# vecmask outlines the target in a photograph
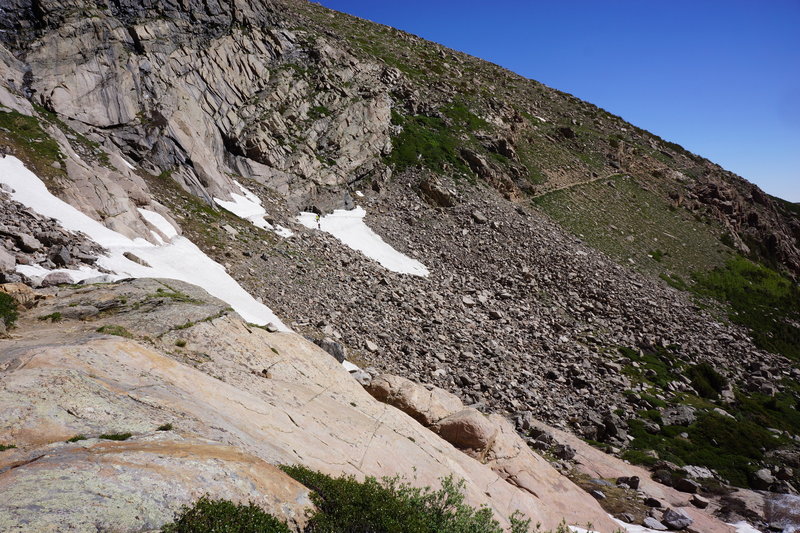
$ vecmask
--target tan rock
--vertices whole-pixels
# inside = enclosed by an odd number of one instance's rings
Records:
[[[544,462],[531,474],[540,484],[531,491],[520,489],[478,461],[467,456],[399,410],[375,401],[333,358],[295,333],[272,333],[249,327],[233,314],[202,321],[187,329],[165,331],[166,317],[182,317],[201,304],[171,301],[155,306],[135,304],[153,291],[152,279],[117,284],[90,286],[74,291],[59,289],[59,298],[46,300],[36,312],[23,313],[16,339],[0,341],[0,405],[0,427],[5,440],[19,447],[0,456],[3,465],[16,465],[0,474],[0,487],[25,480],[29,488],[39,479],[38,490],[20,491],[0,502],[0,531],[27,519],[29,530],[67,529],[68,525],[91,523],[102,530],[118,525],[121,516],[139,516],[153,524],[165,519],[176,506],[195,496],[204,485],[188,465],[195,464],[214,481],[214,494],[245,498],[250,490],[260,494],[264,487],[249,482],[258,472],[246,477],[243,465],[253,458],[273,464],[303,464],[331,475],[380,476],[400,475],[419,486],[436,486],[441,478],[450,475],[466,480],[465,493],[470,505],[488,505],[503,524],[516,509],[547,528],[553,528],[566,516],[550,497],[583,503],[585,494]],[[79,433],[91,438],[107,432],[131,432],[135,436],[129,445],[155,439],[165,449],[146,456],[132,455],[110,463],[100,451],[88,451],[77,457],[68,453],[64,441]],[[88,323],[66,318],[57,324],[43,323],[35,318],[74,301],[110,301],[124,295],[129,307],[104,319]],[[143,463],[160,471],[158,480],[173,487],[161,497],[149,498],[134,490],[131,499],[113,498],[119,508],[86,505],[97,498],[96,483],[81,484],[96,471],[110,494],[121,494],[144,478]],[[572,509],[567,519],[576,524],[591,522],[602,532],[612,532],[616,526],[593,500]],[[239,458],[228,460],[220,450],[213,459],[193,458],[194,451],[178,458],[173,450],[188,442],[235,448]],[[130,329],[140,340],[98,335],[94,330],[104,323],[138,324]],[[26,462],[45,454],[49,458],[44,471],[36,470],[41,460]],[[197,296],[190,286],[175,282],[173,288]],[[155,429],[168,421],[176,428],[170,432],[159,432]],[[187,341],[185,350],[174,349],[177,336]],[[284,505],[298,504],[294,491]],[[25,511],[33,505],[42,506],[36,513]]]
[[[463,409],[464,407],[460,399],[456,396],[437,387],[429,389],[423,386],[401,377],[388,374],[383,374],[374,378],[370,384],[364,388],[377,400],[394,406],[410,416],[425,426],[431,426],[446,417]]]
[[[444,439],[458,448],[476,450],[483,450],[490,446],[499,430],[497,426],[484,415],[475,409],[468,408],[449,416],[438,422],[435,428],[438,434]]]

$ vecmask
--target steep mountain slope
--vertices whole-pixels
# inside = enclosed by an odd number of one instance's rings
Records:
[[[481,410],[501,410],[526,434],[533,414],[635,462],[655,464],[656,457],[679,465],[711,468],[696,475],[712,491],[721,481],[755,488],[795,492],[800,471],[800,293],[794,280],[800,270],[798,206],[775,199],[720,167],[579,100],[479,60],[385,27],[295,0],[147,2],[69,0],[0,0],[0,144],[46,182],[49,190],[121,235],[158,245],[174,237],[164,234],[158,220],[190,239],[290,327],[366,366],[437,384]],[[40,282],[31,272],[37,269],[93,267],[102,251],[36,217],[1,192],[4,281]],[[326,214],[337,208],[366,208],[365,222],[389,244],[427,268],[429,276],[398,275],[345,246],[337,238],[295,220],[300,209]],[[678,476],[691,475],[670,463],[658,463]],[[142,270],[130,264],[116,273],[134,275]]]

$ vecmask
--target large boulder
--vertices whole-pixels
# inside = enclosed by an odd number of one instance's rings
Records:
[[[438,434],[444,439],[458,448],[476,450],[484,450],[491,444],[500,429],[485,415],[473,408],[466,408],[439,421],[435,427]]]
[[[681,530],[690,526],[694,521],[684,513],[682,511],[670,508],[664,512],[661,522],[672,530]]]
[[[383,374],[374,378],[365,388],[376,400],[394,406],[426,426],[430,426],[452,414],[461,411],[464,407],[460,399],[454,395],[437,387],[428,388],[401,377],[388,374]]]

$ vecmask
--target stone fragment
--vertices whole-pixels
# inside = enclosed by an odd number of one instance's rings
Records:
[[[68,248],[62,245],[56,245],[51,248],[49,252],[48,257],[55,265],[61,267],[67,267],[71,260],[71,256],[70,252]]]
[[[472,220],[473,219],[476,223],[480,224],[484,224],[488,222],[488,218],[480,211],[476,210],[471,213]]]
[[[17,245],[23,252],[30,253],[38,251],[42,249],[42,243],[37,239],[31,235],[23,232],[19,232],[13,235],[17,244]]]
[[[370,353],[374,353],[378,352],[378,345],[376,344],[370,340],[366,340],[365,343],[365,347]]]

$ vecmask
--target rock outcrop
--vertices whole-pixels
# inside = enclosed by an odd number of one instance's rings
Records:
[[[225,305],[192,286],[170,281],[169,286],[186,298],[164,297],[159,280],[139,280],[77,289],[42,289],[45,299],[23,314],[13,339],[0,341],[0,398],[4,406],[0,418],[4,441],[17,447],[0,453],[0,486],[15,496],[0,503],[0,528],[37,530],[96,527],[158,528],[179,506],[208,491],[212,496],[255,501],[296,524],[308,502],[306,491],[269,465],[300,463],[330,474],[401,475],[420,485],[433,485],[449,473],[466,480],[467,499],[474,505],[488,504],[502,521],[516,509],[547,527],[553,527],[564,517],[569,523],[593,523],[604,532],[616,527],[591,498],[541,460],[526,467],[537,480],[533,491],[521,491],[487,466],[459,451],[397,409],[377,402],[329,355],[294,333],[271,333],[249,326],[227,311]],[[104,307],[103,313],[78,319],[62,317],[59,322],[42,322],[36,318],[69,309],[77,305]],[[113,443],[106,438],[117,433],[133,434],[128,440]],[[36,514],[25,511],[37,504]]]

